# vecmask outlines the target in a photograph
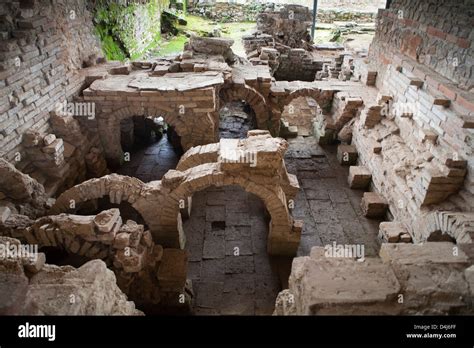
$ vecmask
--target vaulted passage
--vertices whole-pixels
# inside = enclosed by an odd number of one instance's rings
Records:
[[[240,101],[233,101],[222,106],[219,113],[220,118],[219,129],[219,134],[220,138],[245,138],[249,130],[257,128],[255,115],[252,109],[247,103]]]
[[[21,249],[25,252],[14,258],[0,257],[0,315],[263,315],[435,315],[472,314],[474,301],[474,138],[473,1],[448,0],[337,0],[284,2],[210,0],[206,1],[10,0],[0,1],[0,251]],[[293,330],[274,332],[273,337],[294,339]],[[313,332],[299,334],[321,337],[326,333],[316,325]],[[159,326],[160,339],[171,334]],[[229,333],[246,336],[233,326]],[[382,334],[397,334],[392,327]]]
[[[280,275],[284,278],[285,266],[267,254],[267,241],[269,217],[264,205],[259,198],[242,190],[242,188],[230,186],[222,188],[209,188],[193,195],[193,208],[189,219],[183,224],[187,242],[185,249],[189,252],[188,273],[193,282],[194,298],[194,315],[269,315],[273,313],[276,296],[282,288]],[[290,258],[285,271],[289,271]]]

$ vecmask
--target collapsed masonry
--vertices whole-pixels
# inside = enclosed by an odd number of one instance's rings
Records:
[[[388,215],[391,221],[381,222],[379,236],[382,243],[379,259],[356,260],[352,258],[328,257],[323,248],[313,248],[311,256],[294,259],[289,289],[280,293],[275,314],[375,314],[441,314],[472,313],[474,287],[472,282],[473,228],[472,141],[472,118],[474,114],[474,98],[472,92],[472,74],[466,73],[472,51],[472,31],[455,29],[454,25],[439,28],[438,23],[447,15],[456,16],[456,23],[468,23],[465,4],[430,3],[393,1],[389,9],[379,10],[377,31],[370,48],[369,57],[350,55],[344,61],[343,68],[351,79],[359,79],[366,87],[366,93],[339,98],[339,93],[334,97],[333,110],[343,127],[334,127],[338,122],[327,122],[325,127],[334,129],[329,136],[338,138],[343,144],[338,146],[338,158],[341,164],[350,166],[348,182],[353,189],[372,190],[364,193],[360,207],[366,216],[378,217]],[[446,53],[450,57],[455,57],[453,66],[446,65]]]
[[[233,55],[230,39],[193,37],[179,56],[130,63],[106,62],[97,55],[87,9],[78,2],[78,20],[62,23],[60,12],[50,5],[9,3],[3,6],[16,8],[6,22],[5,66],[0,68],[0,76],[5,82],[0,101],[1,144],[0,179],[0,234],[30,244],[58,248],[90,261],[79,268],[33,265],[21,260],[0,262],[6,280],[1,292],[11,295],[10,286],[16,287],[26,306],[14,306],[15,300],[5,295],[4,313],[67,314],[69,309],[58,305],[57,312],[46,305],[42,287],[58,274],[75,287],[79,279],[106,279],[114,296],[124,311],[98,301],[95,314],[140,314],[125,301],[123,293],[140,306],[157,310],[161,306],[190,307],[193,286],[187,279],[187,260],[182,222],[189,214],[194,193],[210,186],[238,185],[261,198],[271,216],[267,251],[277,255],[295,255],[303,223],[293,219],[289,205],[299,189],[296,177],[287,173],[283,157],[289,144],[275,135],[298,136],[298,130],[284,122],[285,108],[299,98],[312,99],[315,117],[311,120],[315,140],[320,144],[341,143],[337,155],[342,165],[350,166],[348,182],[353,189],[365,190],[361,203],[364,216],[390,219],[380,224],[381,258],[358,260],[325,257],[321,249],[315,248],[309,257],[295,258],[288,288],[277,300],[276,314],[461,313],[472,311],[472,243],[474,219],[472,144],[473,113],[472,78],[466,70],[472,52],[470,34],[463,29],[439,29],[428,5],[393,0],[391,9],[379,11],[379,26],[368,58],[348,52],[327,51],[312,46],[307,36],[309,10],[295,5],[259,15],[258,32],[243,39],[249,60]],[[109,173],[109,168],[122,164],[125,158],[121,143],[121,121],[136,117],[162,117],[178,136],[185,153],[175,170],[168,171],[161,180],[145,183],[135,178]],[[257,130],[250,131],[246,140],[219,139],[219,111],[224,102],[245,101],[255,113]],[[128,202],[142,217],[145,225],[129,220],[124,223],[116,208],[86,216],[78,215],[85,206],[97,207],[97,199],[108,196],[111,203]],[[443,65],[444,48],[457,54],[457,67]],[[79,50],[69,50],[63,37],[77,39]],[[459,4],[455,16],[468,23],[465,9]],[[90,314],[82,301],[73,313]],[[451,7],[436,0],[436,7],[446,12]],[[404,305],[398,306],[399,294],[410,300]],[[64,101],[83,108],[68,108]],[[439,278],[426,278],[431,273],[440,274]],[[341,271],[348,276],[341,280],[337,274]],[[15,66],[17,56],[24,66]],[[115,277],[105,269],[105,264],[115,273]],[[430,47],[444,47],[434,53]],[[421,263],[423,272],[413,267]],[[432,299],[441,299],[439,307]],[[275,36],[272,25],[279,27]],[[44,20],[47,13],[54,20]]]
[[[271,218],[268,239],[268,253],[276,255],[294,255],[298,247],[302,225],[301,221],[294,220],[288,207],[290,200],[294,199],[299,187],[296,178],[286,172],[283,159],[288,143],[280,138],[273,138],[268,131],[256,130],[250,131],[247,139],[223,139],[218,143],[194,147],[184,154],[175,170],[170,170],[161,180],[144,183],[137,179],[114,174],[88,180],[65,191],[53,202],[48,198],[48,212],[35,220],[18,212],[17,206],[13,205],[1,207],[0,231],[2,235],[18,239],[22,242],[41,247],[53,247],[89,260],[101,259],[114,271],[118,287],[137,305],[150,311],[157,311],[164,307],[190,309],[192,298],[192,283],[186,278],[187,254],[183,249],[186,242],[181,219],[190,215],[193,194],[210,186],[237,185],[263,199]],[[125,201],[131,204],[143,218],[148,229],[132,220],[123,223],[118,208],[110,209],[93,216],[71,215],[63,212],[73,212],[88,204],[96,205],[98,199],[108,197],[111,203],[118,204]],[[10,179],[15,193],[37,204],[44,202],[46,195],[30,198],[32,182],[39,188],[36,193],[44,191],[43,186],[27,175],[16,170],[16,176]],[[44,254],[36,267],[39,272],[44,262]],[[61,308],[56,312],[46,313],[61,314]],[[4,161],[6,167],[12,166]]]

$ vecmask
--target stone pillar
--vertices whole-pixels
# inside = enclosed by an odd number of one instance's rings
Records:
[[[103,118],[98,118],[98,131],[103,147],[105,155],[107,161],[109,166],[114,167],[120,166],[124,159],[123,153],[121,145],[121,136],[120,121],[116,120],[111,121]]]
[[[301,233],[303,222],[299,220],[294,220],[291,226],[273,225],[272,221],[270,222],[268,238],[267,239],[267,250],[268,254],[272,255],[287,256],[295,256],[300,243]]]

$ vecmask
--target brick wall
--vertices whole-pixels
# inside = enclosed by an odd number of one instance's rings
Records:
[[[436,71],[437,73],[450,80],[464,90],[468,90],[474,86],[474,29],[474,8],[471,0],[430,0],[424,1],[394,0],[388,10],[379,10],[376,34],[370,48],[370,55],[379,73],[383,73],[383,67],[394,52],[400,52]]]
[[[93,27],[90,12],[86,9],[86,0],[16,1],[8,1],[0,3],[0,117],[0,155],[10,161],[19,159],[18,154],[25,158],[25,153],[21,144],[24,132],[34,129],[44,134],[51,132],[49,122],[49,111],[53,110],[56,103],[70,98],[78,93],[85,79],[77,72],[89,60],[91,55],[100,54],[99,44],[93,34]]]
[[[395,0],[390,9],[379,11],[377,31],[370,50],[367,70],[377,72],[376,84],[381,92],[373,105],[366,105],[359,120],[355,124],[353,141],[360,155],[360,162],[371,171],[374,188],[388,200],[394,218],[405,223],[417,242],[417,225],[430,211],[474,212],[474,174],[473,145],[474,94],[466,90],[473,86],[474,76],[471,72],[473,52],[471,46],[473,40],[472,19],[468,18],[468,1],[415,1]],[[384,109],[384,113],[374,115],[369,113],[376,107]],[[458,57],[457,67],[452,65],[452,57]],[[469,8],[472,13],[472,4]]]

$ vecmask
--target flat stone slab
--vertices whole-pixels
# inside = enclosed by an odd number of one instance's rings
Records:
[[[348,258],[333,258],[324,256],[324,248],[319,247],[320,253],[312,250],[311,257],[303,257],[294,259],[290,279],[290,291],[301,301],[302,313],[310,314],[324,307],[342,303],[356,305],[360,305],[389,302],[393,300],[400,290],[400,285],[390,265],[383,263],[380,259],[366,258],[362,263]]]
[[[388,262],[407,265],[412,264],[418,265],[426,263],[431,263],[468,264],[469,260],[466,254],[461,249],[451,242],[428,242],[421,244],[393,243],[382,243],[380,251],[380,256],[384,262]]]
[[[224,82],[223,73],[212,71],[207,71],[200,73],[169,73],[163,76],[155,77],[149,77],[141,76],[136,78],[129,83],[128,86],[136,88],[139,90],[174,91],[184,91],[207,87],[223,84]]]

